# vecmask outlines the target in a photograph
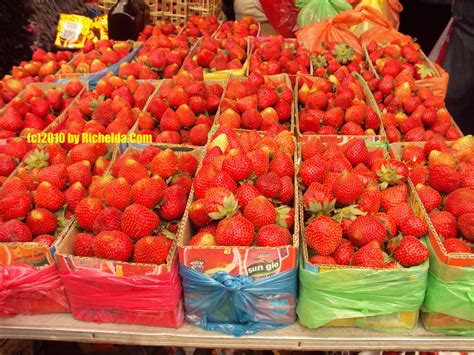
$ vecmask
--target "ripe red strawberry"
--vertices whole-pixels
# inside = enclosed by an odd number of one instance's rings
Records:
[[[422,164],[426,161],[426,157],[423,149],[424,148],[413,145],[408,145],[403,149],[402,156],[402,160],[407,164],[410,166]]]
[[[287,154],[280,150],[274,154],[274,155],[271,161],[270,166],[270,170],[274,172],[279,176],[282,177],[284,176],[293,177],[294,173],[294,165],[291,156]]]
[[[276,91],[272,89],[267,87],[263,87],[257,91],[257,104],[260,109],[264,109],[268,107],[273,107],[278,101],[279,100],[278,95]]]
[[[54,236],[45,234],[36,237],[31,241],[34,243],[40,243],[45,244],[49,247],[52,246],[56,239]]]
[[[280,178],[281,184],[281,188],[278,196],[278,200],[283,203],[289,203],[293,200],[295,193],[294,189],[293,180],[290,176],[284,176]]]
[[[127,158],[121,165],[120,169],[118,173],[118,177],[122,177],[126,179],[129,184],[132,185],[138,181],[144,178],[148,178],[149,174],[147,168],[139,163],[135,160],[131,158]]]
[[[332,255],[338,265],[349,265],[351,261],[352,257],[354,253],[354,247],[351,242],[345,239],[343,239]]]
[[[446,239],[452,238],[456,238],[457,234],[457,228],[456,219],[454,215],[447,211],[432,210],[429,215],[434,228],[440,236]]]
[[[423,263],[429,256],[429,252],[427,248],[420,242],[420,240],[413,236],[406,236],[401,239],[399,246],[395,249],[394,256],[399,263],[405,267],[409,267],[419,265]]]
[[[3,222],[14,219],[20,219],[25,217],[32,206],[32,199],[30,194],[25,192],[14,192],[10,193],[0,200],[0,217]]]
[[[74,97],[81,91],[83,87],[79,80],[74,78],[68,82],[65,88],[65,91],[69,96]]]
[[[327,95],[323,92],[319,90],[317,91],[309,94],[306,101],[306,107],[308,107],[312,109],[324,110],[326,107],[328,103],[328,99]]]
[[[102,210],[95,219],[93,223],[92,229],[94,236],[104,231],[120,230],[121,226],[122,211],[114,207],[107,207]]]
[[[253,172],[258,176],[267,173],[269,170],[270,165],[269,158],[269,154],[261,149],[257,149],[246,153],[246,156],[251,160]]]
[[[361,163],[367,164],[369,157],[369,153],[365,144],[364,140],[357,138],[351,140],[344,145],[344,154],[349,161],[352,165],[354,167]]]
[[[161,264],[165,263],[169,253],[169,251],[174,241],[162,235],[158,235],[156,236],[148,236],[144,237],[137,241],[135,245],[134,254],[134,261],[140,263],[144,263]]]
[[[218,245],[229,246],[249,246],[252,244],[254,237],[254,227],[252,223],[242,216],[243,215],[238,214],[238,215],[228,218],[221,220],[218,225],[215,237],[215,239]]]
[[[193,183],[195,195],[196,198],[204,198],[206,192],[209,188],[213,187],[212,183],[215,175],[217,173],[215,169],[212,165],[203,165],[201,169],[197,173]]]
[[[323,120],[324,125],[329,126],[336,128],[340,128],[343,124],[344,120],[344,111],[339,107],[333,107],[335,108],[331,108],[324,113]]]
[[[85,189],[80,182],[77,182],[73,184],[64,192],[65,201],[70,211],[74,211],[77,206],[79,202],[87,196],[87,193]]]
[[[309,259],[309,262],[313,264],[321,264],[326,265],[337,264],[336,260],[332,257],[330,256],[327,256],[315,255]]]
[[[160,221],[157,215],[151,210],[143,206],[136,204],[132,204],[126,208],[123,213],[121,223],[121,230],[125,233],[132,238],[138,239],[147,235],[150,235],[156,228],[160,226]]]
[[[409,176],[415,186],[419,184],[426,184],[428,179],[428,176],[429,172],[427,166],[423,166],[419,165],[421,166],[416,166],[409,172]]]
[[[200,232],[193,236],[191,240],[189,241],[187,245],[190,246],[216,246],[215,237],[211,232],[203,231],[201,230]]]
[[[363,183],[361,181],[358,176],[350,172],[342,172],[336,179],[332,187],[332,191],[338,203],[344,205],[349,205],[355,202],[359,198],[362,193],[364,189]]]
[[[369,268],[383,268],[384,264],[384,257],[380,245],[375,240],[365,245],[355,252],[353,256],[351,261],[351,265],[354,266]]]
[[[159,202],[162,196],[163,192],[167,187],[166,182],[158,176],[155,176],[151,178],[144,178],[138,181],[132,186],[130,191],[133,203],[138,204],[151,209]]]
[[[177,220],[181,218],[184,212],[186,206],[187,200],[187,194],[185,190],[179,185],[173,185],[163,191],[162,198],[162,203],[159,210],[159,214],[161,218],[167,221]]]
[[[16,132],[21,130],[23,126],[23,122],[22,118],[20,114],[17,110],[12,107],[6,107],[1,117],[1,122],[2,122],[0,126],[4,129],[12,132]]]
[[[372,182],[368,184],[361,194],[359,199],[358,208],[362,211],[364,211],[370,214],[378,213],[380,207],[381,201],[381,192],[377,184]]]
[[[123,211],[130,203],[131,197],[131,191],[130,186],[126,179],[122,177],[116,179],[106,186],[103,193],[103,200],[106,205],[110,207],[114,207],[118,209]]]
[[[363,124],[366,108],[366,106],[361,104],[357,104],[359,105],[354,105],[350,107],[346,110],[344,118],[346,122],[353,122],[359,125]]]
[[[322,183],[325,176],[327,174],[328,168],[327,164],[321,161],[317,156],[313,158],[305,161],[301,164],[298,176],[301,180],[302,186],[308,187],[311,183],[316,182]]]
[[[162,178],[166,180],[177,172],[178,168],[178,158],[175,152],[170,149],[166,149],[157,154],[153,159],[150,166],[152,172],[159,175]]]
[[[16,167],[16,164],[12,157],[2,153],[0,153],[0,176],[4,176],[5,177],[10,175]]]
[[[470,212],[472,213],[466,213],[459,216],[457,224],[458,228],[461,232],[465,239],[473,243],[474,239],[474,212]]]
[[[231,149],[224,159],[222,166],[222,170],[226,172],[236,181],[240,181],[246,179],[251,175],[252,171],[252,163],[250,159],[244,154],[239,150],[235,149]]]
[[[279,176],[271,171],[267,173],[259,176],[258,176],[254,186],[259,190],[261,194],[268,198],[278,198],[281,190],[281,182]]]
[[[18,220],[14,219],[3,223],[0,227],[0,242],[30,242],[32,239],[32,234],[29,228],[22,222]]]
[[[373,241],[377,241],[381,246],[386,238],[386,233],[385,228],[383,224],[379,222],[377,218],[371,215],[366,215],[357,217],[350,225],[347,231],[348,236],[351,242],[355,245],[361,247]]]
[[[76,220],[80,227],[86,230],[92,230],[93,223],[96,218],[103,209],[104,208],[101,201],[97,198],[87,197],[78,203],[78,204],[74,211],[75,216]]]
[[[403,202],[405,202],[407,198],[408,192],[407,186],[404,184],[400,184],[388,188],[382,191],[381,201],[381,205],[384,210],[387,211],[391,208],[396,206]]]
[[[266,225],[260,228],[256,236],[256,242],[257,246],[263,246],[274,247],[287,245],[291,245],[292,237],[288,230],[272,223],[271,225]]]
[[[348,108],[352,105],[352,98],[350,94],[346,92],[342,92],[342,93],[337,94],[335,98],[335,106],[344,109],[344,110]]]
[[[252,222],[256,229],[258,229],[266,225],[273,224],[276,220],[276,212],[275,208],[271,202],[267,198],[263,196],[258,196],[248,202],[243,211],[243,216],[251,222]]]
[[[370,107],[368,107],[366,112],[365,121],[365,128],[368,129],[372,129],[377,132],[380,128],[381,122],[380,123],[380,118],[376,112]]]
[[[468,243],[456,238],[451,238],[446,240],[442,243],[445,249],[448,254],[453,253],[471,253],[471,249]]]
[[[461,188],[452,192],[446,197],[445,201],[444,210],[452,213],[455,217],[459,217],[466,213],[474,212],[474,190],[467,188]]]
[[[112,260],[123,261],[128,261],[132,255],[133,249],[133,243],[130,237],[123,232],[119,231],[104,231],[95,236],[92,243],[93,251],[95,256],[99,258]]]
[[[214,177],[213,182],[213,186],[218,187],[223,187],[235,194],[237,191],[237,185],[235,181],[233,179],[228,173],[224,171],[219,171]]]
[[[306,239],[309,247],[315,250],[320,255],[326,256],[331,254],[335,251],[342,239],[342,229],[338,222],[325,216],[319,216],[311,221],[306,228],[305,233]]]
[[[216,220],[221,219],[227,217],[233,216],[238,208],[237,202],[233,194],[228,190],[222,187],[212,187],[206,191],[205,196],[205,201],[204,208],[206,212],[212,219]]]
[[[189,211],[189,217],[191,221],[195,226],[200,227],[204,226],[208,224],[212,221],[205,209],[205,199],[198,199],[200,200],[193,201],[190,206]]]
[[[411,235],[420,238],[425,235],[428,231],[428,229],[424,222],[417,216],[412,215],[404,218],[397,223],[399,230],[405,235]]]
[[[393,77],[389,75],[385,76],[383,76],[379,83],[378,89],[382,94],[387,95],[391,94],[393,89]]]
[[[437,191],[430,186],[427,186],[422,184],[418,184],[415,188],[418,195],[425,209],[428,213],[432,211],[434,209],[439,207],[441,203],[441,196],[438,191]]]
[[[45,181],[40,183],[35,191],[34,198],[36,206],[40,208],[45,208],[53,212],[59,210],[64,204],[66,200],[64,194],[56,187],[52,185],[49,182]]]
[[[237,190],[236,198],[241,209],[244,209],[249,201],[256,197],[260,195],[260,193],[257,188],[250,184],[246,182],[239,186]]]
[[[93,243],[94,237],[92,234],[84,233],[78,233],[74,242],[74,255],[85,257],[93,257],[94,253],[92,245]]]
[[[26,219],[26,224],[31,231],[33,236],[38,236],[44,234],[54,234],[58,226],[56,216],[51,212],[43,208],[37,208],[30,211]]]
[[[8,142],[5,148],[4,149],[4,153],[10,156],[19,160],[22,160],[29,151],[30,151],[31,147],[30,145],[25,139],[17,137],[10,140]]]
[[[461,186],[461,177],[458,171],[446,165],[436,165],[432,166],[429,166],[429,177],[430,185],[439,192],[445,193],[449,193],[455,190]]]
[[[98,156],[96,150],[92,144],[83,143],[75,146],[72,149],[69,154],[70,157],[72,162],[79,162],[85,160],[89,161],[93,165],[97,159]]]
[[[61,190],[65,187],[67,180],[66,168],[64,164],[59,164],[55,165],[48,166],[40,170],[38,174],[38,182],[40,183],[46,181],[50,183],[54,186]]]
[[[301,155],[304,161],[308,160],[314,156],[322,156],[324,149],[320,139],[317,137],[313,137],[301,145]]]
[[[243,112],[243,113],[241,117],[241,127],[245,129],[260,129],[261,126],[263,121],[262,115],[260,113],[256,108],[250,108]]]
[[[67,167],[67,173],[68,179],[70,186],[76,182],[80,182],[84,187],[89,187],[92,181],[91,166],[89,161],[86,160],[72,164]]]

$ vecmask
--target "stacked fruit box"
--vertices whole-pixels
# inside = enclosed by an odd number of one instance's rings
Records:
[[[273,136],[252,131],[235,131],[224,124],[215,132],[206,148],[206,153],[194,181],[192,203],[188,206],[182,233],[179,239],[180,272],[183,280],[186,320],[208,330],[217,330],[237,335],[249,334],[261,330],[281,327],[295,322],[298,246],[299,242],[297,186],[294,167],[296,148],[292,132],[284,130]],[[233,290],[232,296],[225,290]]]
[[[407,332],[413,329],[418,324],[418,314],[424,298],[427,280],[429,251],[421,240],[427,232],[425,215],[417,214],[410,202],[407,180],[408,171],[403,164],[394,159],[390,159],[384,143],[365,141],[361,138],[346,137],[341,144],[330,140],[326,142],[324,137],[312,137],[300,144],[301,162],[298,175],[304,191],[300,199],[303,263],[300,267],[300,296],[297,308],[298,317],[302,324],[311,328],[323,326],[352,326],[387,331]]]
[[[432,140],[425,143],[402,143],[392,144],[390,148],[393,156],[405,162],[410,168],[410,176],[413,193],[413,202],[417,209],[429,215],[429,245],[431,252],[429,281],[422,316],[425,328],[431,331],[471,334],[474,330],[474,321],[469,306],[469,301],[473,274],[474,256],[469,245],[474,236],[472,226],[474,219],[472,184],[472,164],[470,156],[474,150],[473,136],[466,136],[452,142],[445,142],[441,140]]]
[[[200,158],[200,150],[176,146],[147,145],[139,147],[129,147],[113,161],[109,174],[104,176],[102,188],[90,189],[89,197],[80,201],[75,210],[76,225],[71,228],[58,248],[57,257],[60,276],[64,283],[74,318],[86,321],[122,323],[175,327],[180,327],[183,321],[182,294],[176,251],[177,242],[176,237],[181,227],[181,219],[188,201],[188,195],[192,185],[192,179]]]

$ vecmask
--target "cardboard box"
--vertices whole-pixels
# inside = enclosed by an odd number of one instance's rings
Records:
[[[433,313],[421,312],[421,318],[425,329],[431,332],[440,332],[445,333],[461,331],[466,331],[474,333],[474,322],[450,316],[445,314],[437,313]]]

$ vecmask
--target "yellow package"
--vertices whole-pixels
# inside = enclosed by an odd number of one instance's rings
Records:
[[[92,23],[93,25],[93,20],[87,17],[78,15],[70,14],[61,14],[57,28],[57,33],[56,37],[55,44],[58,47],[71,49],[82,48],[87,37],[91,29]]]
[[[92,40],[107,40],[108,38],[108,19],[107,15],[103,15],[101,16],[95,17],[92,25],[91,32],[93,33],[94,39]]]

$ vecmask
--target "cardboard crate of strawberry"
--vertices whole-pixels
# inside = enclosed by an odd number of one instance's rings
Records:
[[[182,326],[183,316],[181,297],[181,286],[178,274],[175,236],[179,231],[180,222],[185,210],[192,185],[192,180],[200,158],[200,150],[171,146],[150,146],[130,147],[114,161],[109,174],[102,177],[103,182],[95,190],[90,189],[89,196],[79,201],[74,214],[77,225],[72,228],[58,248],[58,263],[74,317],[86,321],[124,323],[176,327]],[[96,292],[103,292],[105,296],[98,301]]]
[[[194,195],[185,218],[185,224],[179,239],[180,272],[183,280],[186,316],[188,321],[208,330],[216,330],[239,335],[251,333],[267,328],[274,328],[293,323],[295,319],[296,285],[296,269],[298,249],[297,201],[295,197],[294,163],[295,143],[293,135],[290,131],[284,130],[274,134],[260,134],[255,131],[237,132],[227,126],[222,126],[215,132],[206,148],[206,154],[194,180]],[[231,297],[223,290],[232,289],[234,284],[241,284],[240,291]]]
[[[0,143],[0,167],[0,186],[30,152],[36,148],[36,144],[27,142],[27,134],[33,135],[43,131],[47,131],[51,127],[59,120],[61,120],[62,112],[75,102],[76,98],[80,95],[84,88],[83,84],[76,82],[72,82],[67,84],[40,83],[28,85],[22,92],[7,105],[5,109],[0,115],[1,138]]]
[[[9,74],[4,76],[0,82],[0,109],[17,95],[29,84],[37,82],[54,82],[54,75],[59,70],[61,65],[70,61],[73,55],[73,53],[69,51],[59,51],[55,53],[50,52],[46,52],[42,49],[37,49],[32,55],[32,59],[29,61],[21,61],[18,66],[13,66]]]
[[[380,113],[365,80],[355,72],[352,76],[346,68],[342,68],[327,78],[322,77],[298,76],[295,88],[295,95],[297,102],[297,111],[296,116],[298,136],[311,135],[324,135],[335,136],[339,135],[356,136],[371,136],[373,140],[380,140],[384,133],[380,118]]]
[[[168,36],[178,35],[181,29],[174,24],[162,20],[158,20],[152,25],[147,25],[139,35],[138,38],[138,42],[146,42],[150,37],[162,34]]]
[[[177,74],[190,50],[190,45],[187,38],[184,35],[172,36],[158,32],[152,35],[143,45],[134,59],[130,62],[125,62],[120,65],[118,73],[118,77],[126,78],[131,75],[138,79],[146,80],[147,79],[153,79],[172,78]]]
[[[227,83],[222,101],[219,108],[219,113],[216,118],[216,126],[226,125],[235,129],[244,129],[264,131],[287,129],[293,132],[294,126],[294,113],[293,90],[288,75],[282,74],[267,76],[263,76],[258,73],[253,73],[247,78],[231,77]]]
[[[423,302],[427,280],[429,251],[420,240],[428,233],[425,214],[416,215],[409,200],[408,170],[404,163],[388,157],[386,147],[377,143],[367,143],[361,138],[349,138],[345,144],[323,143],[323,138],[313,137],[301,145],[302,162],[299,170],[298,177],[303,189],[301,227],[303,234],[303,249],[304,261],[300,269],[300,296],[297,309],[298,316],[303,325],[312,328],[323,326],[354,326],[389,331],[398,330],[405,331],[413,329],[417,324],[419,310]]]
[[[197,38],[205,36],[211,36],[219,28],[220,24],[216,16],[211,16],[205,17],[199,16],[191,16],[188,20],[181,33],[181,34],[191,39],[190,40],[193,45],[197,40]]]
[[[237,21],[228,21],[224,22],[214,34],[213,37],[220,39],[225,39],[232,36],[244,37],[258,37],[260,30],[260,23],[255,20],[252,16],[247,16],[242,19]]]
[[[154,142],[170,144],[181,144],[199,146],[204,146],[208,140],[208,135],[213,123],[223,91],[224,82],[219,81],[213,82],[205,82],[194,79],[189,72],[181,71],[175,78],[163,81],[156,93],[150,100],[147,110],[138,120],[132,131],[141,134],[148,134],[152,136]]]
[[[321,51],[311,52],[311,58],[313,69],[313,75],[319,77],[327,77],[334,74],[339,70],[345,67],[351,73],[356,72],[362,75],[369,85],[370,88],[370,81],[375,78],[376,74],[370,65],[366,62],[364,53],[359,52],[352,48],[345,42],[331,42],[323,45],[325,46]]]
[[[250,48],[247,37],[235,36],[231,36],[224,39],[217,39],[210,36],[205,36],[199,38],[195,45],[183,63],[183,69],[189,71],[195,70],[199,67],[202,67],[204,72],[204,79],[209,80],[225,80],[229,74],[242,77],[246,74],[248,65]]]
[[[313,74],[313,69],[310,57],[310,53],[303,43],[293,39],[284,38],[281,36],[270,36],[268,37],[261,37],[251,38],[250,42],[251,46],[251,54],[249,66],[248,75],[255,71],[259,72],[262,75],[271,75],[283,73],[287,73],[294,82],[294,76],[298,74]]]

